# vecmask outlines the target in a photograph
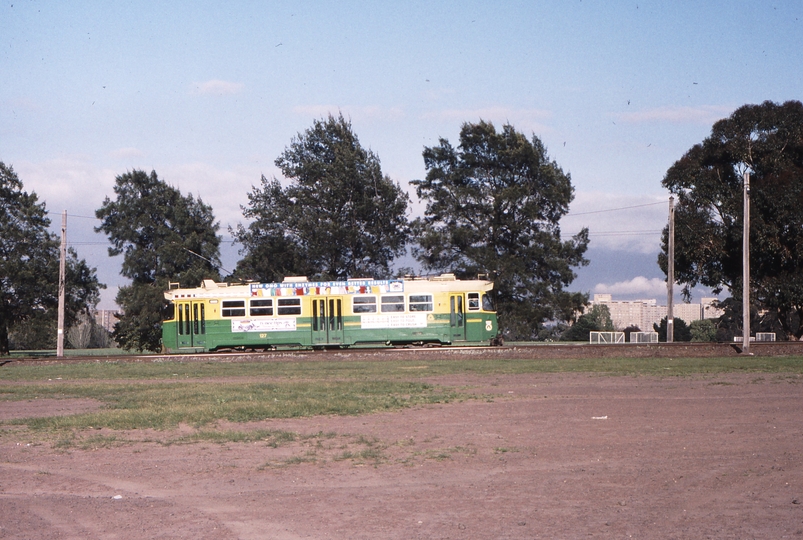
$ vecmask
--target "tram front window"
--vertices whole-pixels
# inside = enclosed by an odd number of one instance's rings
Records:
[[[162,306],[162,321],[168,321],[173,320],[175,316],[175,306],[172,301]]]
[[[495,308],[493,302],[489,294],[483,294],[482,297],[482,309],[485,311],[495,311]]]

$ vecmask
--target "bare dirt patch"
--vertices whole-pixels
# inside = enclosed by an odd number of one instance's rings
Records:
[[[266,439],[247,443],[180,442],[197,430],[187,426],[171,432],[124,433],[99,430],[75,435],[85,443],[64,449],[49,443],[31,445],[12,429],[0,437],[0,538],[373,538],[574,538],[578,537],[643,538],[803,538],[803,424],[800,420],[803,380],[799,375],[744,374],[672,378],[534,374],[509,376],[447,376],[431,381],[476,392],[478,399],[357,417],[320,417],[217,426],[223,430],[270,430],[296,434],[287,440]],[[14,406],[43,407],[33,401]]]

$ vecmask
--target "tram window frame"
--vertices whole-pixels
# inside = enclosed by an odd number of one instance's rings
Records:
[[[301,298],[279,298],[277,301],[277,310],[276,308],[277,315],[284,316],[288,316],[301,315]]]
[[[492,312],[496,311],[494,303],[492,298],[489,294],[485,293],[482,296],[482,306],[484,311],[488,311]]]
[[[416,295],[409,295],[408,302],[409,311],[414,312],[430,312],[434,311],[434,306],[433,295],[429,294],[420,294]]]
[[[184,311],[185,317],[184,324],[185,322],[184,331],[184,335],[191,335],[191,325],[190,304],[185,302],[184,307]]]
[[[352,299],[352,313],[377,313],[377,307],[376,296],[370,295],[372,296],[357,296]]]
[[[246,312],[245,307],[245,300],[223,300],[221,304],[221,317],[245,317]]]
[[[249,301],[249,315],[253,317],[254,316],[272,316],[274,311],[273,308],[273,299],[268,299],[262,298],[260,299],[253,299]]]
[[[389,295],[381,297],[381,313],[397,313],[405,311],[404,295]]]
[[[479,311],[481,306],[480,301],[480,293],[476,292],[468,292],[467,295],[467,306],[469,311]]]

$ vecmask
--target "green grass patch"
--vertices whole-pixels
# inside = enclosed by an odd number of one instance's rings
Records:
[[[64,357],[98,357],[119,356],[132,354],[132,351],[128,351],[116,347],[112,348],[78,349],[64,349]],[[11,351],[9,356],[16,359],[37,358],[56,358],[58,352],[54,349],[43,349],[41,350],[19,350]],[[140,353],[143,354],[151,354],[149,353]]]
[[[65,431],[98,428],[117,430],[152,429],[171,429],[183,423],[201,429],[222,421],[241,423],[277,418],[307,417],[319,415],[357,415],[470,398],[470,394],[432,384],[431,377],[460,374],[479,376],[510,375],[532,373],[586,373],[604,375],[692,376],[698,374],[740,373],[775,374],[797,383],[803,371],[803,357],[642,358],[525,360],[460,358],[428,361],[425,354],[412,354],[408,360],[383,361],[245,362],[241,363],[191,362],[140,363],[134,362],[90,362],[71,364],[9,364],[0,368],[0,402],[38,399],[91,398],[103,404],[101,409],[90,413],[42,418],[30,418],[6,422],[42,432],[53,431],[68,447],[72,443],[62,435]],[[281,435],[259,432],[253,434],[221,433],[213,427],[192,435],[198,441],[218,438],[222,442],[247,442],[259,440],[282,445]],[[97,446],[118,444],[119,440],[97,440],[91,443]],[[370,440],[357,442],[370,450]],[[473,396],[469,399],[493,399],[488,396]]]
[[[90,383],[71,385],[0,385],[0,400],[21,400],[41,398],[91,398],[106,404],[103,409],[86,414],[15,420],[12,424],[25,424],[33,430],[107,428],[118,430],[172,428],[181,423],[199,427],[221,420],[241,423],[276,418],[306,417],[320,415],[357,415],[423,404],[447,402],[457,398],[458,394],[450,390],[419,382],[391,381],[354,382],[350,381],[290,381],[276,384],[258,383],[218,383],[210,382],[126,384]]]
[[[344,380],[413,379],[438,375],[467,374],[487,375],[527,373],[598,373],[624,375],[634,374],[653,375],[686,375],[708,373],[749,372],[776,372],[803,373],[803,357],[767,357],[745,356],[702,358],[615,358],[593,359],[533,359],[529,360],[460,358],[426,361],[426,355],[401,361],[265,362],[222,363],[218,362],[176,362],[147,363],[111,361],[70,364],[21,365],[11,364],[0,368],[0,381],[15,381],[138,380],[190,380],[216,377],[271,378],[287,380],[307,379],[321,381]]]

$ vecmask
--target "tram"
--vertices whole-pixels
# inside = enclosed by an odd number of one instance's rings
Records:
[[[459,280],[452,273],[436,276],[382,280],[368,279],[316,282],[303,277],[288,277],[279,283],[228,284],[205,280],[198,288],[179,288],[175,283],[163,294],[167,302],[162,325],[162,343],[164,352],[200,352],[226,350],[268,350],[280,348],[344,348],[354,346],[501,345],[496,314],[491,297],[493,282],[485,280]]]

